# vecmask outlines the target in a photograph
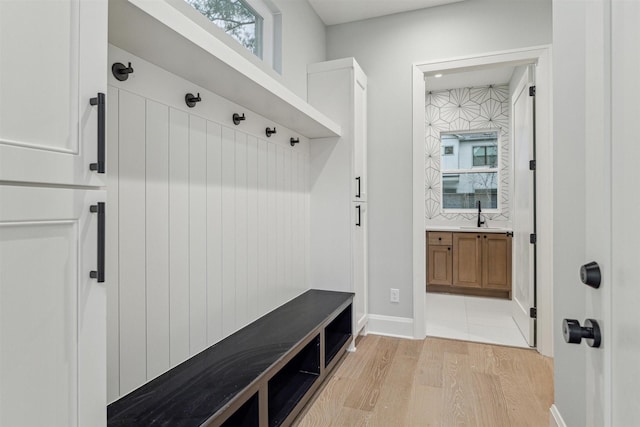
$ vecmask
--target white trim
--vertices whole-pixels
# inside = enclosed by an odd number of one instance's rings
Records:
[[[424,120],[425,85],[423,73],[441,71],[468,71],[493,67],[497,65],[523,65],[532,63],[539,65],[536,77],[536,83],[539,87],[536,96],[537,111],[536,124],[538,176],[538,200],[537,213],[539,241],[538,248],[538,351],[545,356],[553,357],[553,217],[552,106],[551,45],[546,45],[489,53],[466,57],[461,57],[425,62],[417,62],[412,65],[413,81],[412,95],[413,117],[413,219],[412,223],[413,257],[413,296],[414,338],[422,338],[426,335],[425,314],[425,284],[426,278],[424,180],[424,169],[423,148],[425,135]]]
[[[425,102],[425,83],[424,74],[415,63],[412,70],[413,78],[413,102],[412,106],[413,120],[413,195],[412,199],[413,207],[412,235],[413,257],[413,317],[414,323],[413,338],[423,340],[426,336],[426,316],[425,312],[426,296],[426,247],[425,196],[424,185],[425,181],[424,154],[425,124],[424,120],[425,114],[424,108]]]
[[[550,408],[550,427],[567,427],[567,425],[564,421],[556,405],[554,403]]]
[[[486,68],[494,68],[496,64],[505,65],[522,65],[529,64],[550,49],[550,45],[543,45],[526,48],[501,51],[463,57],[457,57],[426,62],[417,62],[412,65],[420,70],[420,72],[425,73],[447,70],[449,72],[455,71],[456,72],[471,71]]]
[[[367,333],[370,334],[386,336],[409,339],[414,339],[414,320],[410,318],[399,317],[379,315],[373,315],[369,315],[368,329]]]

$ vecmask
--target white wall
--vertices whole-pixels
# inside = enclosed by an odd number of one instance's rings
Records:
[[[108,399],[113,401],[222,339],[308,289],[309,201],[308,182],[309,160],[307,139],[302,137],[295,147],[290,147],[289,138],[295,134],[277,123],[277,134],[268,139],[263,130],[275,123],[247,111],[247,120],[236,127],[231,120],[233,112],[244,112],[241,107],[126,52],[111,46],[109,62],[135,62],[137,71],[125,82],[118,82],[110,75],[108,123],[108,159],[109,169],[107,222],[108,314]],[[199,92],[203,101],[189,109],[182,100],[186,92]]]
[[[369,78],[368,158],[370,219],[369,226],[369,255],[370,313],[402,317],[412,317],[413,270],[412,263],[412,68],[413,62],[424,62],[551,43],[551,2],[546,0],[499,1],[493,0],[474,0],[429,9],[329,27],[327,31],[327,59],[354,56]],[[389,287],[400,288],[400,304],[394,304],[389,302]]]
[[[503,85],[471,87],[453,88],[442,91],[428,91],[425,96],[425,218],[426,225],[467,225],[476,223],[477,215],[474,210],[468,213],[442,213],[441,175],[442,167],[465,169],[472,169],[472,146],[486,144],[470,143],[456,144],[453,156],[442,156],[440,136],[441,132],[495,129],[499,130],[499,176],[500,183],[498,187],[499,213],[487,213],[489,204],[483,200],[484,217],[494,225],[493,221],[510,221],[510,167],[511,163],[510,118],[510,102],[508,86]],[[462,174],[457,189],[458,193],[474,193],[474,179],[469,175]],[[448,159],[461,159],[457,165],[447,166]]]
[[[282,83],[302,99],[307,99],[307,64],[321,62],[326,59],[326,27],[306,0],[273,0],[282,17]]]

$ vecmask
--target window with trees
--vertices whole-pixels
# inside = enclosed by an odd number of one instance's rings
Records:
[[[446,212],[465,212],[477,209],[477,201],[481,202],[483,210],[498,212],[500,208],[498,198],[500,182],[499,159],[499,130],[483,130],[481,131],[447,132],[441,133],[440,137],[444,155],[448,149],[455,155],[445,155],[441,157],[442,209]]]
[[[213,23],[220,28],[254,54],[272,65],[273,18],[267,7],[259,0],[184,0]]]

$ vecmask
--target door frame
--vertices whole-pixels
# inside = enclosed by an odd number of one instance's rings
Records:
[[[424,143],[425,137],[424,118],[425,90],[424,73],[440,71],[466,71],[503,65],[520,65],[536,63],[536,117],[537,203],[538,261],[536,269],[538,281],[538,324],[537,333],[538,351],[545,356],[553,357],[553,215],[552,100],[551,45],[544,45],[525,48],[431,61],[418,62],[412,63],[413,160],[413,207],[412,211],[413,275],[413,330],[415,339],[424,339],[426,335],[426,317],[424,284],[426,276],[424,166]]]

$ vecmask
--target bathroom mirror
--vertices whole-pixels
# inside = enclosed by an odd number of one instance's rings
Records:
[[[481,131],[446,132],[440,133],[441,149],[442,208],[444,212],[461,212],[477,210],[479,200],[483,211],[492,211],[497,212],[499,208],[499,202],[498,198],[500,182],[499,169],[500,160],[499,145],[499,130],[483,130]]]

